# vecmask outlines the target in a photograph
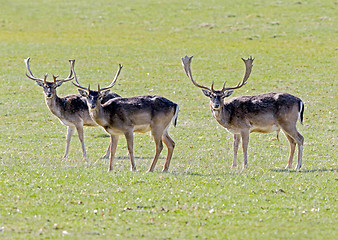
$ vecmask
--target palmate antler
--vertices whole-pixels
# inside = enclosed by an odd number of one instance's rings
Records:
[[[223,84],[222,90],[220,91],[224,92],[230,90],[238,89],[246,84],[249,77],[251,73],[251,71],[253,64],[254,59],[251,57],[247,59],[246,60],[242,58],[246,66],[246,69],[245,74],[242,81],[241,81],[234,87],[225,87],[226,81]],[[183,66],[187,76],[191,80],[194,85],[200,88],[207,90],[211,92],[214,92],[214,87],[213,89],[214,82],[212,82],[211,87],[211,88],[201,85],[194,81],[192,76],[190,64],[193,57],[193,56],[190,57],[186,56],[182,58],[181,58]]]
[[[123,66],[120,64],[119,63],[119,67],[116,74],[114,79],[110,85],[106,87],[102,88],[100,88],[99,84],[98,86],[98,90],[99,92],[110,89],[111,88],[114,86],[117,80]],[[90,92],[90,83],[88,87],[88,88],[81,86],[77,79],[76,74],[74,68],[74,63],[72,66],[72,72],[74,72],[74,75],[76,83],[72,82],[75,86],[79,88],[87,91]]]
[[[250,58],[246,59],[240,58],[244,61],[246,68],[245,74],[242,81],[241,81],[234,87],[225,87],[225,83],[227,82],[224,82],[222,90],[224,92],[230,90],[232,90],[240,88],[246,84],[249,77],[250,76],[253,64],[254,58],[253,59],[250,55]]]
[[[200,88],[205,89],[209,91],[212,91],[213,85],[212,83],[212,88],[211,88],[201,85],[194,81],[192,76],[190,64],[191,64],[191,59],[192,61],[193,56],[190,57],[186,56],[182,58],[181,57],[182,63],[182,64],[186,73],[186,74],[190,80],[191,80],[194,85]]]
[[[30,59],[30,57],[28,57],[28,58],[24,60],[26,65],[27,70],[26,71],[26,76],[32,80],[46,83],[46,81],[48,76],[47,72],[44,76],[44,79],[36,78],[32,73],[30,69],[29,63]],[[64,79],[56,79],[60,76],[59,75],[55,76],[56,75],[53,75],[54,83],[60,82],[64,82],[72,80],[75,77],[72,77],[73,73],[72,68],[72,64],[73,64],[75,60],[70,60],[71,66],[71,68],[70,73],[68,77]],[[27,72],[28,70],[28,74]]]

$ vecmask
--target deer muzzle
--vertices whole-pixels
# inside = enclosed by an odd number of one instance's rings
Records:
[[[96,108],[96,103],[92,102],[94,103],[89,103],[88,105],[90,109],[92,109]]]

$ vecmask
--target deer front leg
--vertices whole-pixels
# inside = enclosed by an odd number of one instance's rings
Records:
[[[136,166],[134,161],[133,150],[133,131],[130,131],[125,133],[125,137],[127,142],[127,146],[130,158],[131,164],[131,169],[132,171],[136,171]]]
[[[66,149],[65,153],[64,158],[67,158],[68,156],[70,143],[75,127],[71,126],[68,126],[67,129],[66,144]]]
[[[234,134],[233,150],[233,159],[232,168],[235,168],[237,165],[237,157],[238,149],[240,142],[240,134]]]
[[[113,167],[113,163],[117,147],[119,136],[117,135],[118,136],[111,135],[110,149],[110,156],[109,163],[108,172],[112,171]]]
[[[244,168],[248,168],[247,152],[248,148],[249,140],[249,131],[246,131],[241,133],[242,140],[242,144],[244,159]]]

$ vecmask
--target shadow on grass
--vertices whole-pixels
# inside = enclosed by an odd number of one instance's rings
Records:
[[[269,169],[269,171],[273,172],[284,173],[282,172],[291,173],[310,173],[329,172],[337,172],[338,170],[337,168],[324,168],[322,169],[301,170],[297,170],[279,169]],[[241,171],[232,172],[214,173],[201,173],[188,171],[184,173],[186,175],[203,177],[210,176],[219,177],[217,176],[232,175],[240,175],[245,170],[241,170]]]
[[[110,135],[106,134],[101,134],[94,137],[95,138],[110,138]]]
[[[338,169],[334,168],[329,168],[331,169],[325,168],[321,169],[317,169],[305,170],[298,170],[282,169],[270,169],[270,171],[275,172],[280,172],[297,173],[308,173],[325,172],[337,172]]]
[[[134,156],[134,159],[142,159],[140,160],[145,159],[145,160],[149,159],[153,159],[155,157],[149,156],[144,157],[140,156],[142,157],[138,156]],[[123,160],[128,159],[129,161],[130,157],[128,156],[120,156],[113,158],[116,160]],[[165,157],[161,157],[160,155],[159,159],[165,159]]]
[[[187,171],[182,174],[182,173],[179,175],[184,175],[200,177],[222,177],[226,175],[230,175],[241,174],[239,173],[231,173],[227,172],[213,173],[203,173]]]

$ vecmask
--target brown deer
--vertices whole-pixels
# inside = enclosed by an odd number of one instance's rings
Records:
[[[64,159],[68,157],[70,143],[73,133],[75,129],[77,130],[79,139],[82,145],[83,157],[86,157],[86,153],[84,141],[84,137],[83,126],[98,126],[94,120],[90,117],[86,101],[82,96],[78,94],[74,95],[68,95],[64,97],[59,97],[57,94],[56,88],[60,87],[63,83],[72,80],[76,75],[73,70],[74,68],[75,60],[69,60],[71,67],[69,76],[65,79],[56,79],[59,77],[53,75],[54,82],[48,82],[47,80],[48,74],[45,74],[44,79],[40,79],[35,77],[32,73],[30,69],[29,64],[30,59],[29,57],[25,59],[26,69],[27,67],[26,76],[30,79],[36,81],[37,84],[43,88],[45,96],[45,100],[48,107],[51,112],[57,117],[58,117],[61,123],[67,126],[66,149],[64,156]],[[109,93],[101,100],[106,103],[108,100],[120,96],[115,93]],[[109,156],[110,150],[110,146],[109,146],[106,153],[103,157],[105,158]]]
[[[82,86],[77,82],[73,84],[79,88],[78,90],[81,95],[86,97],[87,103],[91,117],[96,121],[96,123],[103,127],[105,131],[111,135],[111,148],[108,172],[113,169],[113,162],[117,146],[119,135],[124,135],[126,139],[131,163],[131,170],[136,171],[133,152],[133,137],[134,132],[139,132],[144,133],[150,131],[154,139],[156,148],[155,156],[148,171],[153,171],[163,148],[162,140],[164,142],[168,150],[164,166],[162,171],[168,171],[175,144],[167,132],[171,121],[174,126],[176,125],[179,109],[177,104],[161,96],[141,96],[125,98],[120,97],[112,99],[103,104],[100,100],[105,97],[109,89],[114,86],[122,68],[120,64],[115,78],[109,86],[102,88],[98,85],[98,91],[91,90],[89,85],[88,88]]]
[[[237,153],[241,138],[244,158],[244,168],[248,168],[247,154],[247,150],[249,142],[249,134],[253,132],[268,133],[273,131],[277,131],[277,137],[281,128],[290,143],[291,148],[288,163],[286,168],[291,168],[296,145],[298,143],[298,163],[295,169],[300,169],[302,165],[303,137],[297,130],[296,125],[298,120],[302,123],[303,119],[304,105],[303,101],[299,98],[287,93],[266,93],[258,95],[234,97],[227,101],[224,101],[225,98],[230,96],[234,90],[240,88],[246,84],[252,69],[254,59],[251,57],[246,60],[242,58],[246,67],[244,78],[234,87],[225,87],[225,81],[221,90],[215,90],[212,83],[210,88],[201,85],[194,81],[192,75],[190,66],[192,57],[185,56],[182,60],[183,67],[188,77],[194,85],[202,89],[203,93],[210,98],[210,105],[213,116],[217,121],[221,125],[234,135],[233,149],[234,153],[232,167],[237,167]]]

